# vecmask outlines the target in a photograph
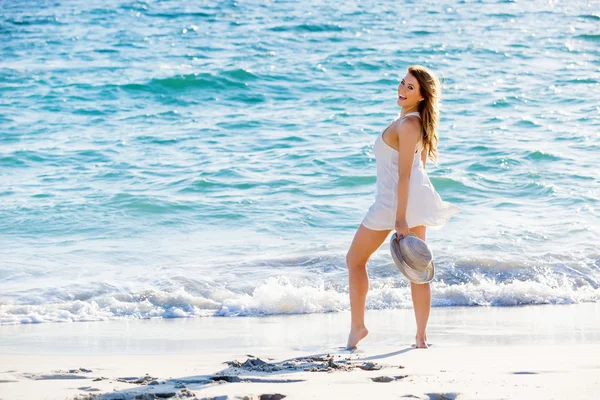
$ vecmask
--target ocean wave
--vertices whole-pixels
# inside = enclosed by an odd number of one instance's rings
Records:
[[[301,24],[284,26],[280,25],[269,28],[267,29],[274,32],[286,32],[290,31],[309,32],[341,32],[345,30],[345,28],[338,24],[337,25],[329,24],[310,24],[305,23]]]
[[[600,41],[600,34],[582,34],[580,35],[576,35],[575,38],[588,40],[593,41]]]
[[[559,156],[551,153],[539,150],[536,150],[526,155],[525,158],[530,160],[537,161],[558,161],[563,159]]]
[[[600,14],[583,14],[579,15],[580,18],[596,20],[600,20]]]
[[[108,294],[105,286],[100,287],[96,296],[90,295],[89,289],[80,288],[86,292],[81,296],[75,296],[69,291],[69,300],[59,295],[58,300],[44,304],[37,293],[31,304],[19,304],[5,300],[0,303],[0,324],[95,321],[122,319],[265,316],[272,315],[340,312],[349,310],[349,298],[346,276],[337,271],[338,279],[332,280],[308,278],[295,279],[285,276],[270,277],[242,289],[227,288],[220,284],[204,284],[202,290],[183,287],[180,279],[173,279],[173,290],[152,288],[133,293],[123,293],[117,290]],[[511,269],[505,265],[486,268],[466,265],[461,268],[442,268],[437,279],[432,284],[432,307],[465,306],[511,306],[553,304],[568,304],[600,301],[600,285],[575,269],[566,267],[552,271],[547,269],[531,268]],[[410,288],[407,282],[397,274],[395,269],[384,266],[375,270],[367,300],[366,307],[371,310],[394,309],[403,309],[412,307]]]
[[[119,88],[126,91],[135,91],[158,92],[167,90],[172,91],[179,91],[193,89],[213,89],[217,90],[226,89],[245,88],[249,82],[258,79],[257,75],[244,69],[233,69],[231,70],[223,70],[215,73],[201,72],[191,74],[179,75],[163,78],[155,78],[143,83],[131,83],[119,85]]]
[[[104,206],[115,209],[122,210],[129,210],[133,212],[136,212],[152,214],[165,214],[169,215],[175,212],[188,211],[198,208],[198,206],[192,202],[185,203],[181,201],[172,201],[159,196],[137,195],[126,193],[115,193]]]

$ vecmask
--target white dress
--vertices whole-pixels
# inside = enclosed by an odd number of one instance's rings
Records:
[[[421,162],[421,155],[423,150],[421,141],[419,141],[414,156],[410,178],[406,216],[406,220],[409,228],[421,225],[434,229],[441,229],[453,215],[457,214],[462,209],[457,206],[442,199],[433,186]],[[376,179],[377,191],[375,201],[364,217],[361,223],[366,227],[373,230],[394,230],[397,206],[398,166],[398,152],[382,140],[383,132],[375,139],[374,148],[377,175]],[[420,116],[418,112],[406,113],[404,117],[411,115]]]

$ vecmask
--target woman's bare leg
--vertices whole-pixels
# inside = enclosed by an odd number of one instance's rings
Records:
[[[385,241],[391,230],[378,231],[369,229],[361,224],[357,230],[349,250],[346,256],[346,262],[349,273],[349,284],[351,315],[351,327],[348,339],[347,348],[354,348],[368,333],[364,321],[365,306],[368,287],[368,277],[366,269],[366,264],[370,257],[382,244]]]
[[[431,291],[429,283],[423,284],[416,284],[411,282],[411,292],[417,327],[415,348],[427,348],[426,328],[430,312],[431,304]],[[426,226],[423,225],[410,228],[410,231],[415,233],[422,240],[426,241]]]

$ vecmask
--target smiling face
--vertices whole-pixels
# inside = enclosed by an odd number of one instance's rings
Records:
[[[399,85],[397,90],[398,96],[397,103],[399,106],[409,110],[417,109],[419,103],[423,98],[420,93],[420,89],[418,81],[414,76],[409,73],[407,73],[401,81]]]

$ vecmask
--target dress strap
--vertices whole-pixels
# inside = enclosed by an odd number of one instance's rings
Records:
[[[420,114],[417,110],[416,112],[412,112],[405,114],[402,118],[406,117],[410,115],[415,115],[419,117],[420,119]]]

